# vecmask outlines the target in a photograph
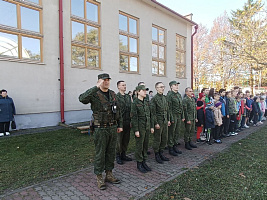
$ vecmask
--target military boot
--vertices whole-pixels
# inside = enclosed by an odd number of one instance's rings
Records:
[[[105,181],[108,182],[115,184],[119,184],[120,182],[120,180],[116,178],[115,178],[111,170],[107,170],[106,172],[106,176]]]
[[[155,158],[158,163],[163,164],[163,161],[162,161],[158,152],[155,152]]]
[[[176,144],[175,146],[174,144],[173,149],[177,154],[182,154],[182,150],[181,152],[178,148]]]
[[[147,171],[142,164],[142,162],[138,162],[137,160],[137,168],[140,172],[145,173],[147,173]]]
[[[151,168],[147,165],[145,159],[142,163],[143,167],[147,170],[145,171],[152,171]]]
[[[189,142],[185,142],[185,148],[189,150],[193,150],[192,149],[189,144]]]
[[[117,153],[116,156],[116,160],[117,164],[118,164],[122,165],[123,163],[123,161],[122,161],[120,153]]]
[[[100,175],[97,175],[97,184],[99,189],[101,190],[105,190],[106,188],[106,186],[102,176],[102,174],[98,174]]]
[[[163,151],[160,151],[159,153],[161,160],[165,161],[169,161],[169,157],[168,159],[167,157],[163,155]]]
[[[190,147],[194,148],[198,148],[197,147],[191,140],[189,143]]]
[[[121,160],[126,161],[132,161],[132,158],[128,157],[128,155],[127,157],[125,152],[122,152],[121,155]]]
[[[169,154],[173,156],[178,156],[178,154],[174,151],[173,147],[169,147]]]

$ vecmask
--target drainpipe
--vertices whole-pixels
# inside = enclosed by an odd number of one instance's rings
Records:
[[[60,64],[60,105],[61,119],[61,123],[65,123],[64,114],[64,60],[63,43],[63,0],[59,0],[59,42],[60,58],[59,56]]]
[[[195,32],[192,34],[191,39],[191,87],[193,90],[193,76],[194,78],[193,74],[194,70],[193,69],[193,52],[194,54],[193,49],[193,38],[196,33],[197,33],[198,25],[197,25],[193,28],[195,28]]]

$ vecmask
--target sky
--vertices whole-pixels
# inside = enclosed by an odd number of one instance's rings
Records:
[[[226,11],[230,17],[231,10],[233,10],[242,9],[247,0],[156,0],[160,3],[168,7],[173,10],[182,15],[186,15],[192,13],[193,13],[193,17],[192,20],[197,23],[200,24],[200,23],[204,25],[208,28],[210,29],[212,27],[214,19],[215,19],[221,15],[223,15],[224,11]],[[267,0],[263,0],[263,2],[266,2]]]

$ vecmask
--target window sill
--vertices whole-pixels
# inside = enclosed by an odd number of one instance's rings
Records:
[[[141,75],[140,74],[139,72],[128,71],[124,71],[120,70],[119,73],[133,74]]]
[[[32,64],[45,65],[45,63],[35,60],[23,59],[8,57],[0,57],[0,61],[5,61],[14,62],[23,63]]]

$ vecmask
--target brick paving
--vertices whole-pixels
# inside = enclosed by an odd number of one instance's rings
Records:
[[[185,149],[182,144],[179,149],[184,152],[176,157],[168,155],[167,151],[165,151],[165,155],[169,157],[170,161],[163,164],[155,163],[153,152],[149,157],[147,163],[152,168],[152,172],[144,174],[137,171],[135,161],[127,162],[123,165],[119,165],[115,164],[114,174],[121,180],[121,184],[114,184],[114,185],[107,183],[107,190],[101,191],[97,188],[95,176],[93,173],[93,166],[67,175],[31,186],[13,191],[13,192],[1,195],[0,198],[4,200],[71,200],[106,199],[114,200],[119,199],[119,200],[136,199],[143,197],[152,192],[162,184],[175,178],[189,169],[194,168],[206,160],[210,159],[220,152],[228,148],[232,144],[246,137],[251,133],[261,128],[262,127],[252,127],[241,132],[236,136],[229,137],[224,139],[222,144],[217,144],[209,145],[205,143],[201,143],[197,144],[198,148],[190,151]],[[266,126],[266,121],[263,126]]]

